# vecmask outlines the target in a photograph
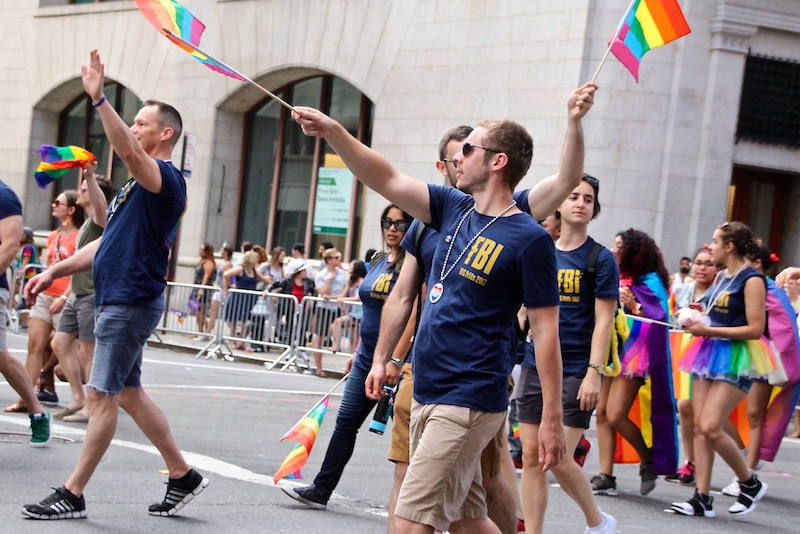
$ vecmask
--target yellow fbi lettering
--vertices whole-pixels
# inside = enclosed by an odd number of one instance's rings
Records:
[[[371,290],[375,292],[382,293],[388,293],[389,291],[393,275],[392,273],[385,273],[380,275],[377,279],[372,285]]]
[[[465,265],[479,271],[482,271],[485,275],[489,275],[499,256],[504,247],[502,244],[499,244],[492,240],[481,236],[474,243],[465,261]]]
[[[561,301],[572,302],[579,302],[580,298],[580,285],[581,271],[578,269],[558,269],[557,279],[559,288],[560,298]]]

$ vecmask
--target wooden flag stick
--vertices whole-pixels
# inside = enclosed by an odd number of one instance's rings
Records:
[[[600,71],[608,56],[621,30],[623,24],[634,5],[637,0],[631,0],[630,4],[624,14],[616,28],[613,36],[601,60],[591,81],[592,84],[594,84],[598,76]]]
[[[664,326],[675,329],[675,326],[669,323],[651,319],[631,314],[625,314],[626,317],[634,320],[651,324],[659,325]]]
[[[169,38],[180,42],[181,46],[191,51],[197,52],[210,60],[227,69],[243,80],[250,83],[276,101],[291,111],[295,111],[294,107],[276,95],[260,85],[250,78],[211,55],[205,51],[165,28],[161,28]]]

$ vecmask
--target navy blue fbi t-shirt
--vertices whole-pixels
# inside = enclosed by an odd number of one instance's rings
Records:
[[[382,308],[396,282],[399,273],[394,266],[388,268],[388,254],[376,260],[372,260],[370,270],[358,289],[363,308],[363,312],[360,327],[361,340],[354,363],[359,368],[368,372],[371,367],[379,332]]]
[[[8,185],[1,181],[0,182],[0,220],[13,216],[22,216],[22,208],[20,200],[16,194]],[[9,287],[6,273],[4,270],[0,275],[0,288],[9,289]]]
[[[587,281],[586,266],[586,259],[595,242],[590,236],[585,243],[576,249],[569,251],[563,251],[556,248],[560,305],[559,320],[559,334],[563,364],[563,375],[568,376],[585,376],[591,349],[591,343],[594,327],[594,298],[619,300],[619,272],[618,265],[612,253],[604,248],[599,253],[596,268],[596,278],[594,296]],[[530,368],[536,368],[534,355],[535,347],[531,347],[527,351],[523,365]]]
[[[747,280],[755,276],[760,277],[766,286],[765,277],[755,269],[748,265],[737,274],[731,277],[724,277],[708,291],[709,305],[714,304],[708,311],[708,316],[711,322],[711,326],[728,327],[747,325],[744,290]]]
[[[148,191],[132,178],[125,184],[109,205],[107,215],[108,222],[93,263],[96,305],[134,305],[150,301],[161,295],[166,284],[165,277],[167,273],[168,255],[179,222],[186,207],[186,184],[181,174],[170,161],[156,160],[162,175],[162,191],[158,194]]]
[[[437,302],[431,302],[431,294],[440,278],[441,270],[450,242],[454,239],[447,269],[452,265],[472,238],[494,218],[472,211],[463,223],[457,237],[453,235],[462,217],[474,203],[473,198],[453,188],[429,185],[432,221],[431,227],[439,231],[440,238],[432,265],[427,298],[415,344],[414,398],[422,404],[445,404],[492,412],[506,411],[508,405],[507,378],[513,363],[511,326],[521,303],[530,308],[556,306],[558,302],[554,245],[548,233],[527,214],[521,213],[499,218],[476,239],[443,282],[443,290]]]

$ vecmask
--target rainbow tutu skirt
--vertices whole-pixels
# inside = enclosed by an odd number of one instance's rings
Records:
[[[736,340],[713,338],[696,337],[683,344],[679,367],[680,371],[692,373],[703,379],[735,381],[742,377],[753,378],[764,378],[775,369],[775,353],[767,338],[762,336],[759,340]]]

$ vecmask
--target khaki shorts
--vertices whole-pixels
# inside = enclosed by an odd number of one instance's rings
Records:
[[[61,314],[50,315],[49,306],[57,299],[61,297],[59,296],[55,297],[40,293],[37,297],[33,307],[31,309],[29,318],[45,322],[54,327],[57,327],[60,319]]]
[[[394,400],[391,444],[387,458],[389,461],[408,463],[410,458],[409,451],[409,427],[413,386],[412,363],[405,363],[401,369],[402,379]]]
[[[411,439],[411,461],[399,495],[395,514],[400,517],[445,531],[452,522],[464,519],[481,519],[487,517],[486,501],[479,461],[481,452],[504,424],[507,412],[484,412],[467,408],[447,405],[424,405],[412,400],[410,435]]]

